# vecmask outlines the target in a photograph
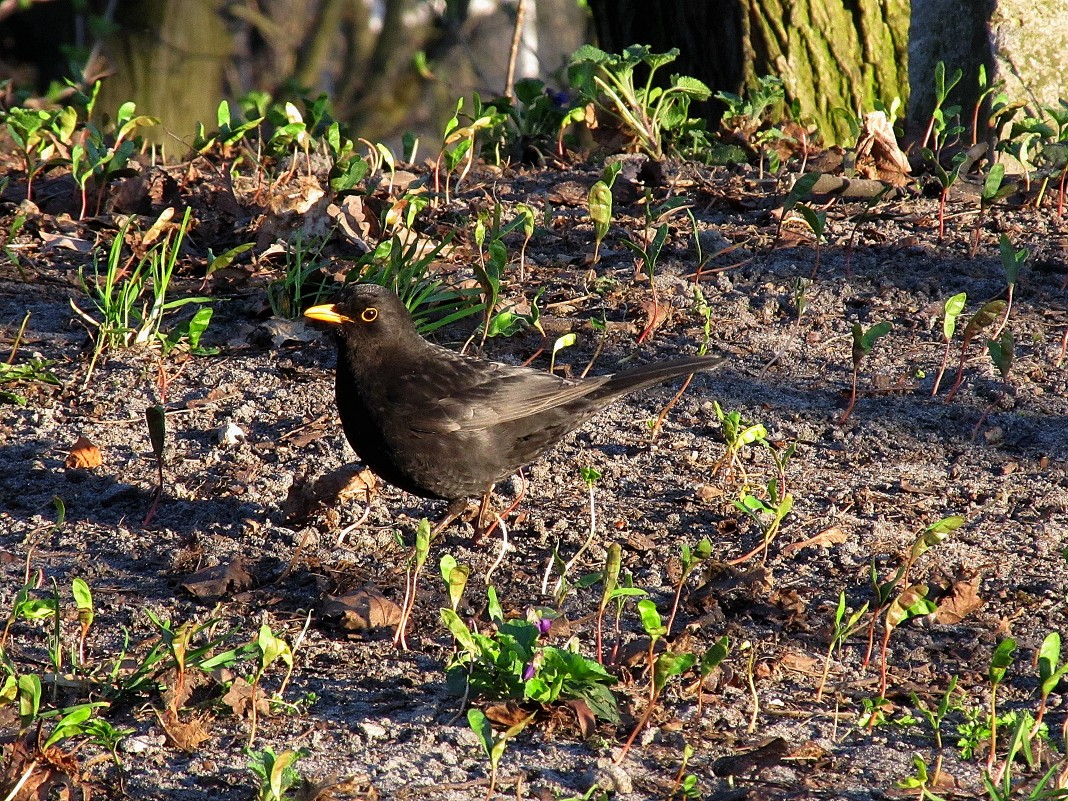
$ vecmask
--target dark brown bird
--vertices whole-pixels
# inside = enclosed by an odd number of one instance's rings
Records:
[[[571,380],[529,368],[512,366],[463,355],[431,343],[419,336],[407,308],[394,292],[375,284],[354,284],[344,289],[337,303],[314,306],[305,311],[305,317],[334,325],[337,340],[336,401],[345,435],[360,459],[385,481],[418,496],[449,501],[449,512],[437,529],[441,529],[465,508],[468,497],[483,496],[479,525],[495,483],[514,473],[613,401],[630,393],[674,378],[718,367],[724,360],[706,356],[693,356],[641,366],[610,375]]]

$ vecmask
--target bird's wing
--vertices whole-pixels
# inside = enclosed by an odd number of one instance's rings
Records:
[[[448,433],[467,430],[477,430],[538,414],[587,395],[603,383],[602,379],[571,380],[506,365],[482,362],[478,369],[470,372],[461,369],[441,380],[432,399],[425,396],[409,406],[415,411],[408,420],[408,426],[415,431],[430,433]],[[412,381],[411,392],[423,390]]]

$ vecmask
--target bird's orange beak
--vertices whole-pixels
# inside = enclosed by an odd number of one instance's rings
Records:
[[[324,304],[311,307],[304,311],[304,316],[310,319],[331,324],[338,325],[352,321],[350,318],[338,312],[337,307],[333,304]]]

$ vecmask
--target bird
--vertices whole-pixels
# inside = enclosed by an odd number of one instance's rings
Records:
[[[446,514],[433,530],[436,535],[462,513],[471,497],[482,497],[475,531],[478,538],[495,484],[525,466],[612,402],[632,392],[682,376],[718,368],[725,360],[714,356],[696,355],[642,365],[608,375],[571,379],[527,367],[508,365],[456,352],[426,340],[418,332],[407,307],[392,289],[373,283],[352,283],[343,288],[335,301],[306,308],[304,317],[333,327],[337,348],[335,399],[344,434],[360,460],[385,482],[417,496],[448,502]]]

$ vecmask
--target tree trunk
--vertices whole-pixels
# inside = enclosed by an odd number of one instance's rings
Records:
[[[754,86],[758,76],[775,75],[783,80],[788,100],[798,101],[802,118],[811,120],[831,143],[848,137],[848,125],[834,113],[838,107],[854,113],[871,109],[877,99],[889,106],[895,97],[908,100],[907,43],[910,9],[908,0],[705,0],[663,0],[651,12],[649,4],[638,0],[589,0],[601,46],[616,53],[632,43],[647,44],[661,52],[676,46],[682,52],[673,66],[677,72],[699,78],[716,91],[740,92],[744,86]]]

